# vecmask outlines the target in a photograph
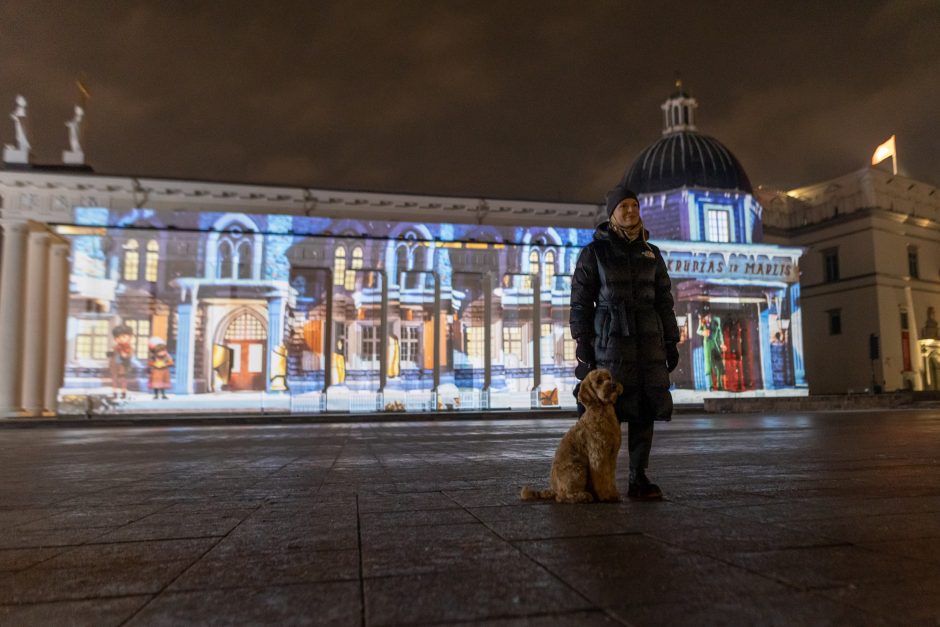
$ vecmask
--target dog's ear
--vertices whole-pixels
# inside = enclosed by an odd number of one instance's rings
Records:
[[[587,406],[597,403],[599,400],[595,387],[596,377],[595,373],[598,371],[592,371],[581,383],[578,394],[578,400],[582,405]]]

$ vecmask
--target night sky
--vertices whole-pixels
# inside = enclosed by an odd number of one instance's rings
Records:
[[[672,90],[677,69],[698,103],[698,131],[718,138],[738,156],[754,184],[788,189],[843,174],[864,166],[877,144],[896,133],[902,173],[937,185],[940,179],[940,0],[769,2],[484,2],[343,2],[27,1],[0,2],[0,141],[13,142],[13,97],[20,92],[29,99],[29,125],[35,161],[57,163],[68,139],[64,124],[78,98],[75,79],[84,74],[90,89],[84,144],[89,162],[101,173],[309,185],[314,187],[600,202],[605,191],[620,178],[640,150],[661,137],[661,103]]]

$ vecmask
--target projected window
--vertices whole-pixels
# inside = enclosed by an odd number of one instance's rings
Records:
[[[334,285],[341,286],[345,285],[346,265],[346,250],[342,247],[337,247],[334,254]]]
[[[521,362],[522,358],[522,331],[521,327],[503,327],[503,349],[504,355],[515,355]]]
[[[246,279],[251,278],[252,254],[252,246],[249,240],[245,239],[240,242],[236,245],[237,271],[237,278],[242,279]]]
[[[715,242],[730,242],[730,212],[722,209],[708,209],[707,216],[707,240]]]
[[[140,258],[139,243],[136,239],[131,239],[124,243],[123,268],[123,278],[127,281],[136,281],[139,277]]]
[[[563,334],[564,344],[564,360],[568,362],[575,361],[576,359],[576,343],[572,336],[571,337],[570,327],[565,326]]]
[[[368,361],[374,361],[379,359],[379,348],[378,327],[373,325],[360,327],[360,354],[362,359]]]
[[[401,330],[402,331],[401,344],[401,360],[414,363],[417,363],[418,359],[419,333],[419,328],[412,326],[403,326]]]
[[[123,322],[132,329],[134,334],[133,345],[134,343],[134,353],[137,358],[145,361],[148,357],[148,344],[151,332],[151,324],[149,320],[142,320],[128,319]]]
[[[484,359],[484,327],[480,326],[471,326],[466,329],[467,354],[470,359]]]
[[[541,323],[541,339],[540,358],[542,362],[552,362],[554,358],[554,349],[553,326],[551,323]]]
[[[553,279],[556,272],[555,265],[555,253],[551,249],[545,252],[544,263],[544,268],[543,277],[544,275],[543,285],[552,288],[553,286]]]
[[[363,267],[363,248],[358,246],[353,249],[351,262],[350,266],[350,270],[357,270]],[[355,289],[356,281],[356,272],[352,271],[346,271],[345,273],[344,288],[351,291]]]
[[[75,344],[75,358],[80,359],[106,359],[109,346],[109,326],[107,320],[92,320],[78,320],[78,331]]]
[[[159,253],[160,251],[159,243],[155,240],[150,240],[147,244],[147,250],[145,258],[145,280],[149,282],[156,282],[158,278]]]
[[[246,313],[241,313],[229,326],[225,334],[224,340],[244,341],[251,340],[265,340],[267,336],[264,326],[261,320],[252,314]]]

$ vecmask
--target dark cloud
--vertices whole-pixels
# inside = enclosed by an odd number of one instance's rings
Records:
[[[19,92],[29,97],[32,138],[39,161],[55,162],[66,141],[65,121],[75,100],[74,79],[84,73],[93,92],[87,118],[86,151],[97,171],[352,188],[597,201],[643,147],[660,137],[660,103],[669,92],[677,69],[699,102],[699,130],[719,138],[737,154],[754,182],[789,188],[844,173],[863,165],[877,144],[896,132],[903,170],[916,178],[938,183],[940,102],[940,4],[934,0],[758,3],[482,1],[316,2],[21,2],[0,4],[0,115]],[[0,138],[10,141],[11,125],[0,122]]]

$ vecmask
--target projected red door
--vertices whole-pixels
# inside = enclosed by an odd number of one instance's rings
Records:
[[[252,390],[261,390],[265,388],[264,382],[265,364],[265,349],[267,337],[266,330],[262,321],[258,316],[249,311],[245,311],[233,319],[226,330],[223,343],[233,351],[231,376],[228,388],[233,391]]]

